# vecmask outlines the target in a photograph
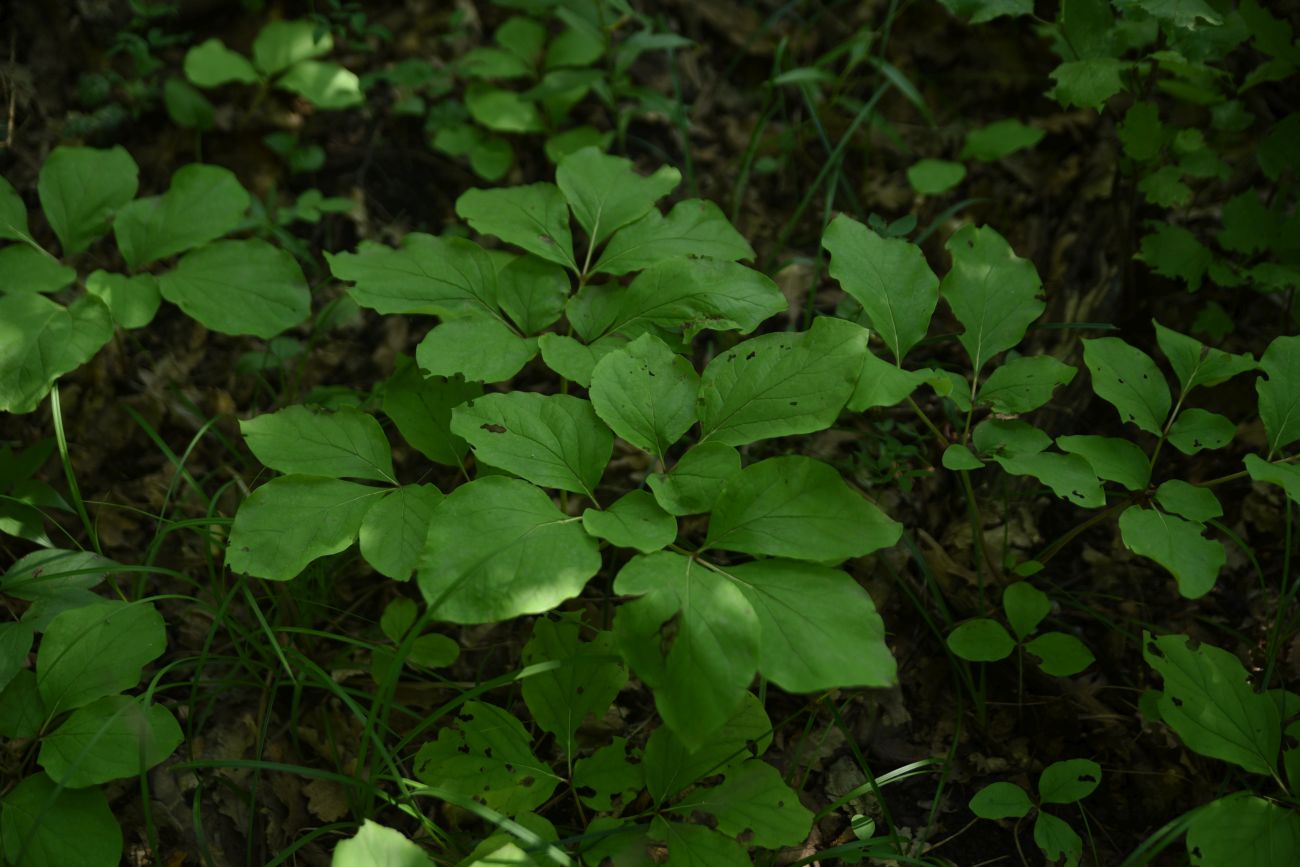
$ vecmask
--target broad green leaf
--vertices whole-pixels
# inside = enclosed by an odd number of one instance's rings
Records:
[[[710,361],[701,378],[698,411],[702,432],[701,439],[737,446],[774,437],[810,433],[828,428],[835,422],[855,389],[866,351],[867,331],[853,323],[828,317],[818,317],[808,332],[766,334],[743,342]]]
[[[361,82],[356,74],[338,64],[311,60],[305,60],[295,64],[274,82],[276,87],[298,94],[318,108],[327,110],[348,108],[362,104],[365,98]]]
[[[699,378],[689,360],[673,352],[663,341],[651,334],[644,334],[627,345],[604,356],[593,368],[590,385],[591,406],[616,435],[662,460],[668,448],[678,441],[696,421],[696,401],[699,390]]]
[[[423,550],[430,518],[434,508],[442,498],[441,492],[433,485],[422,484],[403,486],[373,503],[367,511],[358,531],[361,554],[376,570],[387,577],[401,581],[408,580],[418,563]]]
[[[1223,228],[1216,236],[1219,245],[1227,250],[1249,255],[1267,250],[1276,243],[1279,223],[1278,216],[1261,199],[1258,191],[1254,188],[1249,188],[1225,202],[1221,211]]]
[[[1209,803],[1198,810],[1191,819],[1187,832],[1187,848],[1192,864],[1201,867],[1230,864],[1239,867],[1268,867],[1300,861],[1300,816],[1292,809],[1246,792],[1237,792]]]
[[[725,483],[712,511],[705,546],[739,552],[828,562],[858,557],[896,544],[903,528],[848,485],[834,468],[820,461],[800,456],[788,456],[765,459],[744,469]]]
[[[1126,111],[1123,122],[1117,127],[1117,136],[1123,146],[1125,154],[1130,158],[1139,162],[1150,162],[1158,156],[1167,136],[1166,132],[1159,119],[1159,109],[1154,103],[1145,101],[1135,101]]]
[[[1223,24],[1223,18],[1212,6],[1203,0],[1117,0],[1116,7],[1124,10],[1139,9],[1157,19],[1168,22],[1179,28],[1197,28],[1200,20],[1212,25]]]
[[[1024,646],[1025,650],[1039,659],[1039,667],[1047,674],[1059,677],[1067,677],[1081,672],[1095,661],[1095,656],[1079,639],[1069,634],[1058,632],[1047,632],[1027,642]]]
[[[662,719],[688,747],[698,747],[734,714],[758,668],[760,619],[738,584],[690,558],[674,553],[660,552],[633,557],[619,572],[614,585],[615,593],[641,597],[621,605],[616,614],[614,631],[623,654],[640,679],[654,691],[656,706]]]
[[[49,717],[38,689],[35,673],[28,669],[20,669],[0,692],[0,737],[29,739],[38,737]]]
[[[394,643],[400,643],[415,621],[418,614],[418,607],[414,601],[400,597],[389,602],[385,607],[380,619],[380,629],[387,638]]]
[[[291,254],[259,239],[219,241],[192,251],[183,256],[176,267],[158,278],[161,295],[209,329],[231,335],[250,334],[267,340],[304,321],[310,313],[311,294],[301,268]]]
[[[477,312],[495,316],[497,301],[497,281],[496,270],[487,252],[474,243],[456,238],[441,238],[421,233],[408,233],[402,240],[401,247],[394,249],[376,244],[363,243],[356,253],[325,254],[333,275],[340,280],[356,282],[347,291],[357,303],[383,314],[416,313],[456,316]]]
[[[1234,763],[1248,771],[1268,776],[1274,773],[1281,740],[1281,719],[1278,705],[1271,697],[1255,692],[1248,681],[1247,671],[1237,657],[1227,651],[1203,642],[1193,649],[1186,635],[1152,636],[1144,630],[1143,657],[1163,678],[1163,690],[1158,699],[1160,714],[1189,748],[1200,754]]]
[[[737,474],[741,467],[741,458],[734,447],[717,442],[697,444],[686,452],[667,473],[655,473],[647,478],[647,482],[660,506],[670,514],[680,516],[710,512],[715,504],[725,482]]]
[[[586,387],[590,386],[592,373],[596,364],[608,353],[624,345],[626,341],[622,336],[602,337],[589,345],[564,335],[549,332],[538,337],[538,346],[544,362],[550,369],[561,377]]]
[[[253,63],[263,75],[272,76],[301,61],[321,56],[333,49],[333,41],[328,28],[320,28],[315,22],[307,20],[282,20],[271,22],[262,27],[252,46]]]
[[[864,354],[863,367],[854,392],[850,398],[847,407],[850,411],[859,412],[872,408],[894,406],[910,396],[915,389],[932,380],[932,371],[924,370],[907,371],[880,359],[868,349]]]
[[[938,289],[965,330],[958,338],[971,359],[973,372],[977,375],[992,356],[1019,344],[1028,326],[1041,315],[1045,306],[1039,297],[1041,282],[1031,261],[1018,257],[1001,235],[991,228],[967,225],[953,235],[945,245],[953,260],[952,267]]]
[[[612,454],[612,435],[593,410],[590,402],[566,394],[545,396],[534,392],[491,393],[453,408],[451,430],[469,442],[478,460],[526,479],[538,485],[584,494],[592,498]]]
[[[1064,859],[1064,867],[1077,867],[1083,852],[1083,841],[1068,823],[1054,815],[1040,810],[1035,818],[1033,833],[1035,842],[1050,864]]]
[[[995,782],[982,788],[969,802],[969,807],[976,816],[986,819],[999,819],[1020,818],[1028,814],[1033,805],[1024,789],[1017,785],[1007,782]]]
[[[573,785],[584,804],[600,812],[610,812],[632,803],[635,797],[645,786],[645,775],[642,763],[629,761],[629,753],[626,740],[621,737],[614,737],[609,745],[599,748],[589,757],[580,759],[574,764]]]
[[[629,160],[605,154],[593,147],[583,149],[564,158],[557,165],[556,182],[569,204],[574,216],[586,232],[593,248],[601,244],[616,230],[642,217],[654,207],[654,203],[674,189],[682,178],[675,168],[664,166],[648,177],[638,174]]]
[[[0,591],[11,596],[38,604],[45,600],[69,597],[81,603],[100,600],[88,591],[104,580],[107,574],[117,566],[115,562],[89,551],[71,551],[50,548],[38,550],[19,559],[0,578]],[[32,608],[24,618],[30,624]]]
[[[1117,338],[1083,339],[1085,363],[1091,372],[1093,389],[1096,394],[1115,406],[1124,422],[1131,422],[1149,433],[1160,434],[1171,407],[1171,397],[1165,377],[1147,354]]]
[[[1277,464],[1269,463],[1255,455],[1246,455],[1244,463],[1253,481],[1276,484],[1282,487],[1293,501],[1300,504],[1300,467],[1288,464]]]
[[[736,839],[702,825],[669,822],[660,816],[655,816],[651,821],[649,836],[667,848],[668,859],[665,863],[674,867],[750,867],[752,861]]]
[[[1039,453],[993,458],[1005,471],[1013,475],[1029,475],[1046,484],[1054,494],[1083,508],[1099,508],[1105,505],[1106,500],[1100,481],[1087,460],[1077,455],[1043,451]]]
[[[14,187],[4,178],[0,176],[0,239],[22,241],[30,237],[25,203]]]
[[[495,132],[514,133],[539,133],[544,131],[545,123],[536,103],[528,100],[515,91],[499,88],[483,82],[471,82],[465,92],[464,103],[471,117],[484,127]]]
[[[1153,319],[1158,344],[1169,361],[1179,380],[1183,396],[1198,386],[1211,387],[1222,383],[1240,374],[1256,369],[1257,364],[1251,355],[1236,355],[1208,347],[1193,338],[1167,328]]]
[[[561,667],[524,679],[522,683],[523,698],[533,719],[542,730],[554,735],[566,754],[572,757],[577,750],[576,733],[588,718],[601,719],[629,679],[615,648],[612,632],[597,631],[587,640],[582,640],[583,626],[580,614],[561,614],[558,620],[547,617],[539,618],[534,624],[531,638],[523,649],[523,664],[527,666],[554,661],[561,663]]]
[[[547,261],[555,263],[577,272],[579,268],[574,258],[569,211],[563,196],[553,183],[537,183],[531,185],[469,190],[460,196],[455,205],[457,214],[468,222],[473,229],[481,234],[493,235],[508,243],[514,244]]]
[[[1019,581],[1007,587],[1003,592],[1002,605],[1008,621],[1017,638],[1022,641],[1034,632],[1051,610],[1051,603],[1047,595],[1026,581]]]
[[[937,159],[922,159],[906,169],[906,175],[911,186],[921,195],[936,195],[941,194],[960,184],[966,175],[966,167],[960,163]]]
[[[500,319],[477,315],[445,320],[428,332],[416,348],[416,360],[420,368],[431,375],[446,377],[460,376],[469,381],[500,382],[513,378],[537,353],[537,340],[520,336]]]
[[[469,448],[465,441],[451,432],[452,408],[482,395],[482,388],[480,384],[437,377],[425,377],[409,359],[400,358],[394,375],[385,382],[383,390],[383,411],[394,423],[405,440],[432,461],[458,467]]]
[[[608,150],[614,138],[613,130],[603,132],[589,125],[583,125],[570,129],[566,129],[547,138],[544,144],[544,150],[548,159],[553,163],[557,163],[562,159],[573,153],[588,147],[596,147],[603,151]]]
[[[620,275],[645,269],[666,259],[682,257],[700,257],[731,261],[754,258],[755,252],[715,204],[704,199],[689,199],[677,203],[666,216],[653,208],[639,219],[618,231],[606,246],[592,272]]]
[[[493,623],[522,615],[542,613],[579,594],[587,582],[600,568],[601,560],[596,543],[582,530],[578,520],[562,513],[545,493],[524,481],[490,475],[460,486],[435,507],[417,575],[419,586],[437,620],[458,623]]]
[[[1003,626],[995,621],[987,618],[978,618],[968,621],[955,628],[945,640],[949,649],[960,658],[975,662],[992,662],[1006,658],[1015,650],[1016,642]]]
[[[1137,258],[1145,263],[1157,274],[1174,279],[1180,279],[1187,283],[1189,291],[1196,292],[1201,287],[1204,276],[1213,258],[1211,252],[1186,228],[1165,223],[1154,224],[1154,230],[1142,238]]]
[[[18,414],[30,412],[39,404],[59,377],[85,363],[113,336],[113,325],[109,309],[95,296],[82,296],[66,308],[41,295],[25,293],[14,295],[0,295],[0,410]]]
[[[45,633],[37,653],[36,668],[37,685],[49,716],[82,707],[99,698],[132,688],[139,682],[143,666],[162,655],[166,644],[165,626],[161,616],[151,604],[104,601],[65,611],[53,619]]]
[[[81,252],[108,231],[111,215],[133,199],[138,189],[138,166],[128,152],[120,146],[107,150],[79,147],[58,146],[54,149],[42,165],[38,181],[38,194],[45,216],[62,245],[64,259]]]
[[[536,334],[557,321],[562,314],[571,288],[569,277],[563,269],[532,256],[514,256],[498,273],[498,300],[500,307],[524,334]]]
[[[1023,457],[1040,453],[1050,445],[1052,440],[1045,432],[1023,421],[989,418],[977,424],[972,434],[972,442],[978,452],[985,455],[1008,457]]]
[[[1236,425],[1230,420],[1220,414],[1193,407],[1181,412],[1169,430],[1168,441],[1185,454],[1194,455],[1205,449],[1218,449],[1230,443],[1236,434]]]
[[[65,786],[75,789],[137,776],[164,761],[180,744],[183,738],[178,722],[167,708],[158,704],[144,706],[138,698],[110,694],[74,711],[59,727],[42,737],[38,762],[51,779]]]
[[[1269,456],[1300,438],[1300,336],[1281,336],[1272,341],[1261,358],[1259,366],[1267,376],[1259,378],[1256,383],[1259,400],[1259,412],[1268,436]]]
[[[30,624],[19,622],[0,623],[0,690],[4,689],[24,667],[34,639],[34,629]]]
[[[1077,370],[1047,355],[1035,356],[1024,356],[1008,360],[998,366],[980,387],[976,399],[977,404],[990,407],[994,412],[1002,414],[1021,414],[1037,409],[1047,403],[1057,387],[1072,382]]]
[[[965,470],[970,471],[984,468],[984,463],[972,453],[968,447],[959,443],[951,443],[945,449],[941,458],[941,463],[944,468],[955,471]]]
[[[726,770],[723,782],[715,787],[695,790],[670,809],[689,815],[693,810],[712,815],[717,821],[717,829],[729,837],[736,838],[750,831],[746,839],[756,845],[771,849],[803,843],[811,829],[813,814],[800,803],[798,796],[785,782],[776,768],[760,760],[749,760]]]
[[[508,815],[533,810],[547,801],[561,780],[531,751],[529,734],[516,718],[504,710],[478,701],[469,701],[464,704],[456,727],[441,727],[436,741],[426,743],[415,757],[415,776],[420,780],[475,800]]]
[[[1140,447],[1128,440],[1115,437],[1091,436],[1063,436],[1057,438],[1056,444],[1062,451],[1084,457],[1098,477],[1118,483],[1130,491],[1142,490],[1147,486],[1150,475],[1150,465],[1146,455]]]
[[[1127,548],[1136,554],[1154,560],[1169,571],[1177,580],[1180,594],[1189,599],[1199,598],[1212,589],[1227,556],[1222,543],[1203,537],[1203,525],[1151,509],[1131,506],[1122,513],[1119,520],[1122,540]]]
[[[0,248],[0,294],[39,293],[52,294],[72,284],[77,278],[77,270],[67,267],[43,250],[24,244],[16,244]]]
[[[900,239],[884,239],[862,224],[841,214],[831,222],[823,235],[822,244],[831,254],[829,272],[847,293],[860,303],[876,332],[886,344],[898,365],[909,350],[925,337],[938,297],[939,281],[929,267],[919,247]]]
[[[642,765],[645,773],[646,787],[656,803],[661,803],[703,777],[710,776],[746,760],[761,756],[772,743],[773,727],[760,701],[751,693],[745,692],[738,707],[722,726],[706,736],[693,748],[688,748],[666,725],[655,729],[646,743]]]
[[[232,571],[270,580],[290,581],[317,558],[343,551],[355,541],[366,512],[386,490],[330,478],[304,475],[291,475],[275,479],[253,491],[241,504],[235,517],[226,554],[226,565]]]
[[[651,329],[682,333],[687,340],[703,330],[736,330],[747,334],[768,318],[786,309],[787,303],[776,284],[759,272],[732,262],[702,259],[670,259],[644,270],[627,287],[615,283],[589,284],[569,301],[567,313],[576,333],[589,343],[604,335],[620,332],[632,337]]]
[[[356,835],[339,843],[334,850],[330,867],[429,867],[433,862],[421,848],[398,831],[366,819]]]
[[[227,48],[219,38],[211,38],[187,50],[183,66],[186,77],[195,85],[205,88],[214,88],[229,83],[253,84],[258,80],[258,74],[249,61],[243,55]]]
[[[1193,485],[1181,480],[1168,480],[1160,485],[1155,494],[1155,500],[1164,511],[1181,516],[1195,522],[1202,523],[1223,515],[1222,507],[1214,493],[1207,487]]]
[[[156,278],[149,274],[130,276],[97,270],[86,277],[86,291],[99,298],[107,305],[115,322],[124,329],[142,328],[151,323],[161,304],[161,296]]]
[[[250,204],[250,196],[232,172],[222,167],[202,164],[188,164],[173,175],[168,191],[163,195],[134,200],[121,209],[114,221],[113,230],[119,248],[130,269],[137,270],[154,262],[220,238],[239,227]]]
[[[632,490],[604,510],[588,509],[583,512],[583,528],[592,536],[603,539],[616,546],[635,549],[643,553],[651,553],[664,548],[673,542],[677,535],[677,521],[659,506],[651,493],[641,490]]]
[[[759,629],[758,670],[765,677],[790,692],[814,692],[841,686],[889,687],[897,682],[896,663],[884,640],[884,625],[870,597],[853,578],[842,571],[790,560],[766,559],[718,569],[732,579],[758,615]]]
[[[1129,65],[1116,58],[1110,56],[1063,62],[1051,72],[1051,77],[1057,84],[1047,93],[1065,107],[1091,108],[1100,112],[1108,99],[1125,89],[1120,75]]]
[[[81,867],[117,867],[122,859],[123,835],[103,791],[98,788],[62,789],[45,774],[38,773],[27,777],[12,788],[0,803],[0,838],[7,863],[26,867],[53,867],[57,865],[77,865]]]
[[[971,24],[982,24],[1002,16],[1013,17],[1033,14],[1033,0],[939,0],[952,14],[968,19]]]
[[[960,159],[974,159],[984,161],[997,161],[1015,152],[1035,146],[1046,134],[1043,129],[1028,126],[1015,119],[1004,119],[967,132],[963,147],[959,155]]]
[[[1046,768],[1040,776],[1038,785],[1039,795],[1043,803],[1056,804],[1070,804],[1081,800],[1093,792],[1100,784],[1102,773],[1101,768],[1096,762],[1086,759],[1072,759],[1054,762]]]
[[[172,121],[179,126],[201,132],[211,131],[215,125],[215,107],[200,91],[180,77],[168,77],[163,84],[163,103]]]
[[[358,478],[396,483],[388,440],[377,420],[369,414],[352,408],[329,411],[294,405],[284,409],[240,422],[240,430],[248,447],[264,465],[281,473],[324,476],[332,478]]]

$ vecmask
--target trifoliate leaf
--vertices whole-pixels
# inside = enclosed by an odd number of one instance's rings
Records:
[[[324,55],[333,49],[333,40],[328,28],[321,28],[314,22],[306,20],[279,20],[268,23],[261,29],[252,46],[253,63],[265,76],[272,76],[299,62]]]
[[[1177,579],[1180,595],[1190,599],[1198,598],[1212,589],[1227,557],[1222,543],[1203,537],[1203,524],[1190,521],[1152,509],[1131,506],[1121,514],[1119,524],[1122,540],[1127,548],[1140,556],[1148,557],[1167,569]]]
[[[1076,867],[1083,853],[1083,842],[1079,835],[1065,821],[1050,813],[1040,810],[1034,818],[1033,836],[1035,843],[1043,853],[1048,864],[1062,861],[1068,867]]]
[[[1081,508],[1099,508],[1105,505],[1105,496],[1097,477],[1088,461],[1077,455],[1043,451],[1038,453],[1012,456],[998,456],[994,458],[1004,470],[1013,475],[1029,475],[1046,484],[1057,496],[1068,500]]]
[[[568,207],[559,189],[549,182],[536,184],[486,189],[471,189],[460,196],[456,203],[456,212],[481,234],[493,235],[508,243],[514,244],[543,259],[576,271],[580,270],[574,258]]]
[[[465,91],[464,100],[465,106],[472,118],[488,130],[506,133],[537,133],[545,131],[545,123],[536,103],[524,98],[521,94],[515,91],[496,87],[485,82],[471,82]]]
[[[231,50],[218,38],[211,38],[187,50],[183,66],[186,77],[194,84],[203,88],[215,88],[231,82],[247,84],[255,83],[258,79],[258,74],[249,61],[243,55]]]
[[[911,186],[921,195],[936,195],[941,194],[960,184],[966,175],[965,166],[960,163],[936,159],[923,159],[907,168],[906,175]]]
[[[590,388],[592,373],[596,364],[608,353],[625,345],[627,341],[622,335],[599,338],[589,345],[564,335],[548,332],[538,337],[538,346],[544,363],[560,377]]]
[[[130,276],[97,270],[87,276],[85,283],[88,293],[100,298],[108,307],[115,322],[124,329],[142,328],[151,323],[161,304],[161,296],[156,278],[150,274]]]
[[[532,256],[517,256],[512,258],[498,273],[498,301],[501,308],[524,334],[536,334],[557,321],[562,314],[571,288],[568,276],[562,268]]]
[[[1017,785],[1007,782],[995,782],[982,788],[969,802],[970,809],[976,816],[986,819],[997,819],[1020,818],[1028,814],[1034,806],[1024,789]]]
[[[656,209],[652,209],[639,219],[618,231],[606,246],[592,272],[620,275],[644,269],[670,258],[685,257],[700,257],[730,261],[754,258],[754,251],[715,204],[704,199],[689,199],[677,203],[665,217]]]
[[[294,473],[340,478],[357,478],[396,483],[389,444],[378,421],[369,414],[348,407],[332,412],[312,409],[301,405],[294,405],[281,410],[240,422],[240,430],[249,448],[263,464],[284,474]]]
[[[1026,581],[1019,581],[1007,587],[1003,594],[1002,605],[1008,621],[1017,637],[1022,641],[1033,633],[1051,610],[1051,603],[1047,595]]]
[[[979,453],[991,456],[1014,457],[1023,457],[1041,452],[1051,444],[1052,440],[1045,432],[1023,421],[989,418],[977,424],[972,434],[972,442]]]
[[[914,390],[932,379],[932,371],[925,370],[907,371],[882,360],[868,350],[864,354],[864,363],[856,388],[846,407],[852,412],[860,412],[870,408],[895,405],[907,398]]]
[[[1164,511],[1181,516],[1195,522],[1202,523],[1223,515],[1222,507],[1217,498],[1209,488],[1190,484],[1181,480],[1168,480],[1160,485],[1155,494],[1155,500]]]
[[[1059,804],[1070,804],[1081,800],[1093,792],[1100,784],[1102,773],[1100,766],[1096,762],[1086,759],[1073,759],[1054,762],[1043,770],[1038,782],[1039,796],[1044,803]]]
[[[632,548],[647,554],[662,549],[674,541],[677,535],[677,525],[675,519],[661,508],[649,492],[640,490],[632,490],[604,510],[588,509],[583,512],[583,526],[590,535],[603,539],[618,547]]]
[[[360,78],[354,73],[338,64],[311,60],[297,62],[274,82],[276,87],[297,94],[319,109],[329,110],[353,107],[363,104],[365,97]]]

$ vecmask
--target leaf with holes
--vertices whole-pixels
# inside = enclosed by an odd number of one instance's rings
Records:
[[[1113,405],[1118,411],[1123,421],[1133,423],[1143,430],[1156,435],[1160,435],[1171,406],[1171,397],[1165,377],[1147,354],[1117,338],[1083,339],[1085,362],[1092,375],[1092,385],[1095,393]]]
[[[1185,454],[1194,455],[1203,450],[1212,450],[1221,448],[1231,442],[1236,433],[1236,425],[1226,417],[1216,413],[1197,408],[1191,408],[1181,412],[1169,430],[1168,441]]]
[[[1256,369],[1258,365],[1251,355],[1237,355],[1208,347],[1193,338],[1167,328],[1156,321],[1152,320],[1159,346],[1168,359],[1180,383],[1184,396],[1197,386],[1214,387],[1240,374]]]
[[[1056,388],[1071,383],[1077,371],[1074,367],[1062,363],[1050,356],[1024,356],[1009,360],[997,367],[980,387],[975,402],[1003,414],[1021,414],[1037,409],[1048,402]]]
[[[572,756],[577,750],[575,735],[589,716],[600,721],[628,679],[618,655],[610,632],[585,630],[580,614],[560,614],[558,618],[542,617],[535,622],[531,637],[523,649],[523,663],[527,666],[548,662],[560,662],[560,667],[524,679],[522,685],[523,698],[534,720],[541,729],[552,734],[567,754]],[[591,632],[588,641],[582,638],[584,631]]]
[[[1038,453],[1006,457],[998,456],[994,458],[1003,469],[1013,475],[1029,475],[1046,484],[1057,496],[1083,508],[1099,508],[1105,505],[1105,494],[1097,477],[1088,461],[1077,455],[1043,451]]]
[[[772,743],[773,726],[761,702],[751,693],[745,692],[738,707],[721,726],[698,741],[693,747],[689,747],[666,726],[659,727],[651,733],[644,750],[643,763],[647,789],[657,804],[661,803],[700,779],[717,773],[740,762],[761,756]]]
[[[1256,381],[1259,403],[1259,412],[1268,436],[1268,446],[1270,455],[1300,439],[1300,336],[1284,336],[1273,339],[1261,358],[1259,367],[1267,375]]]
[[[1227,557],[1222,543],[1203,537],[1204,525],[1155,510],[1131,506],[1120,515],[1119,525],[1123,542],[1134,553],[1154,560],[1168,570],[1177,580],[1180,592],[1185,598],[1196,599],[1211,590]]]
[[[766,849],[802,843],[811,828],[813,816],[799,801],[798,795],[787,785],[776,768],[760,760],[749,760],[728,769],[722,783],[712,788],[697,789],[670,809],[689,815],[693,811],[699,811],[715,817],[719,831],[733,838],[749,832],[748,840]]]
[[[590,396],[593,409],[618,436],[662,460],[668,448],[678,441],[696,421],[696,401],[699,389],[699,376],[687,359],[675,353],[660,339],[650,334],[644,334],[627,345],[604,356],[592,370]]]

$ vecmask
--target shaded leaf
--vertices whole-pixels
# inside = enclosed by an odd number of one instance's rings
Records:
[[[1131,506],[1120,515],[1119,526],[1124,544],[1134,553],[1154,560],[1169,571],[1177,581],[1181,595],[1190,599],[1198,598],[1211,590],[1226,559],[1225,550],[1220,542],[1203,537],[1203,525],[1155,510]]]

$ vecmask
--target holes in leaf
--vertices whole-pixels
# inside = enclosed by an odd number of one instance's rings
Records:
[[[525,777],[520,780],[520,786],[525,788],[529,788],[534,785],[535,781],[535,777],[530,775]]]
[[[499,434],[507,432],[507,428],[503,425],[492,423],[485,423],[480,426],[480,428],[489,432]]]
[[[555,242],[553,238],[547,234],[542,233],[537,236],[539,241],[546,244],[553,245]]]
[[[746,361],[754,359],[756,356],[756,351],[750,351],[745,357]]]

